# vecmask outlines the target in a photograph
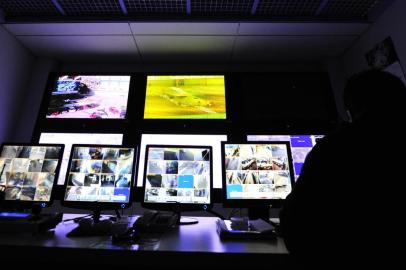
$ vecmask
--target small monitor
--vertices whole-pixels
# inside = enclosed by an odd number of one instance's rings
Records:
[[[225,81],[224,75],[178,75],[176,76],[147,76],[147,84],[145,105],[144,114],[144,119],[226,119]]]
[[[254,142],[242,143],[222,142],[222,149],[223,173],[223,202],[226,207],[251,207],[275,205],[279,204],[291,192],[294,181],[294,176],[292,167],[290,146],[288,142]]]
[[[53,191],[60,168],[64,145],[54,144],[35,145],[31,144],[22,144],[6,143],[1,145],[0,154],[0,185],[5,186],[5,203],[11,205],[25,206],[29,207],[36,203],[45,206],[53,201]]]
[[[211,206],[212,200],[212,146],[194,146],[180,145],[176,146],[168,145],[147,145],[146,149],[143,185],[144,197],[142,201],[142,206],[147,208],[167,210],[175,210],[178,208],[182,210],[206,210]]]
[[[111,209],[124,208],[130,205],[131,199],[131,189],[134,171],[135,148],[123,146],[85,145],[73,145],[69,161],[68,171],[66,177],[65,186],[64,205],[69,207],[84,208],[88,208],[96,203],[100,209]]]
[[[324,135],[247,135],[247,141],[286,141],[290,142],[293,160],[293,166],[295,174],[295,181],[300,176],[301,170],[307,155],[312,149],[318,141],[324,137]]]
[[[221,179],[222,175],[221,170],[221,141],[227,141],[227,135],[218,135],[196,134],[142,134],[141,138],[140,151],[140,156],[139,160],[138,169],[137,186],[141,187],[143,184],[144,161],[146,145],[150,144],[179,145],[187,145],[191,146],[196,145],[207,145],[212,147],[213,155],[212,153],[213,161],[213,188],[217,189],[221,189],[222,185],[222,181]]]
[[[131,76],[111,76],[89,75],[71,75],[67,74],[57,78],[56,84],[53,89],[48,107],[46,118],[50,118],[85,119],[126,119],[128,97],[130,85]]]
[[[39,141],[40,144],[55,143],[60,144],[64,144],[65,148],[62,159],[61,168],[57,182],[58,185],[63,186],[65,183],[66,173],[68,169],[68,164],[71,151],[72,144],[86,144],[109,145],[122,145],[123,138],[123,134],[115,134],[93,133],[41,133]]]

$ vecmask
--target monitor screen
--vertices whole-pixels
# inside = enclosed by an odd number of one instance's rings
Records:
[[[226,193],[227,199],[253,199],[251,200],[266,199],[274,200],[277,199],[285,199],[292,189],[291,169],[289,159],[290,155],[289,150],[289,145],[286,143],[246,143],[242,144],[224,143],[224,158],[223,162],[225,171]]]
[[[313,147],[317,142],[319,140],[325,136],[323,135],[248,135],[247,138],[248,141],[289,141],[291,146],[295,176],[295,181],[299,176],[306,157]]]
[[[39,141],[40,144],[46,144],[50,143],[59,144],[64,144],[65,148],[62,159],[61,168],[57,182],[58,185],[64,185],[65,183],[66,174],[68,167],[68,163],[71,151],[72,144],[86,144],[109,145],[122,145],[123,138],[123,134],[107,134],[85,133],[41,133]]]
[[[77,146],[73,145],[67,179],[65,195],[65,201],[86,202],[128,203],[130,199],[130,195],[131,183],[133,175],[134,155],[134,148],[104,146]]]
[[[82,119],[125,119],[126,115],[128,98],[130,83],[130,76],[87,76],[81,75],[75,76],[65,75],[58,78],[50,99],[46,118],[59,118]]]
[[[146,145],[148,144],[181,145],[179,144],[192,146],[201,145],[207,145],[212,147],[213,155],[213,188],[222,188],[221,155],[221,141],[227,141],[227,135],[189,135],[167,134],[142,134],[141,140],[138,173],[137,186],[141,187],[143,184],[143,172],[145,160],[145,153]]]
[[[146,119],[226,119],[225,82],[224,76],[147,76],[147,84],[144,117]]]
[[[18,145],[4,145],[1,152],[0,159],[0,170],[1,176],[0,181],[0,185],[6,186],[5,193],[5,200],[16,201],[14,200],[27,201],[33,201],[50,202],[55,178],[58,173],[59,165],[63,149],[63,146],[40,146]]]
[[[211,152],[212,150],[210,146],[164,146],[148,145],[146,151],[145,177],[144,181],[145,185],[144,203],[171,203],[194,204],[210,204],[210,190],[212,181]]]

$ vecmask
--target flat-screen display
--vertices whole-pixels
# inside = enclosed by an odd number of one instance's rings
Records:
[[[225,82],[224,76],[203,76],[148,76],[144,114],[144,119],[226,119]]]
[[[145,170],[146,174],[144,180],[145,186],[144,203],[175,203],[198,204],[210,204],[210,194],[212,170],[211,165],[211,147],[198,146],[194,147],[190,146],[158,146],[151,145],[147,146]]]
[[[51,199],[51,195],[54,184],[55,178],[58,173],[59,165],[63,150],[63,146],[39,146],[17,145],[4,145],[1,152],[0,159],[0,185],[6,186],[5,193],[5,200],[16,201],[16,200],[25,201],[34,201],[49,202]]]
[[[212,147],[213,155],[213,188],[221,188],[222,186],[221,156],[221,141],[227,141],[227,135],[190,135],[168,134],[142,134],[141,140],[137,184],[140,188],[143,184],[143,172],[145,161],[145,152],[147,144],[172,145],[188,145],[192,146],[201,145],[207,145]]]
[[[46,118],[59,118],[82,119],[125,119],[127,110],[127,106],[130,83],[130,76],[89,76],[81,75],[73,76],[69,75],[59,76],[52,92],[47,112]]]
[[[317,142],[319,140],[325,136],[323,135],[248,135],[247,138],[248,141],[289,141],[291,146],[292,156],[295,175],[296,180],[300,175],[303,164],[308,153],[310,152]]]
[[[61,168],[57,182],[58,185],[64,185],[65,183],[66,173],[68,169],[68,164],[71,151],[72,144],[86,144],[109,145],[122,145],[123,138],[123,134],[110,134],[88,133],[41,133],[39,141],[40,144],[64,144],[65,148],[62,159]]]
[[[293,179],[291,179],[291,172],[292,168],[289,165],[289,145],[286,143],[258,143],[252,144],[248,143],[244,144],[224,143],[224,158],[223,162],[225,171],[226,191],[227,199],[285,199],[287,195],[291,192]]]
[[[128,203],[130,199],[130,191],[133,174],[134,148],[116,147],[88,146],[73,146],[68,171],[65,196],[65,201],[84,202]]]

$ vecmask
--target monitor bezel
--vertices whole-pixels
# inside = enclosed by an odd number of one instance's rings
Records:
[[[51,123],[58,123],[62,121],[67,122],[75,122],[79,121],[91,123],[108,122],[113,121],[111,122],[119,121],[124,122],[128,120],[131,114],[130,109],[130,100],[133,93],[132,93],[135,86],[137,76],[134,76],[134,73],[128,72],[63,72],[53,72],[49,74],[49,75],[45,93],[42,100],[41,109],[39,116],[39,121],[47,121]],[[57,85],[58,78],[62,76],[128,76],[130,79],[129,83],[127,100],[126,109],[126,114],[124,118],[104,118],[100,119],[94,118],[48,118],[47,116],[48,108],[50,104],[52,98],[52,94],[55,89]]]
[[[137,159],[137,146],[121,145],[107,145],[85,144],[73,144],[72,146],[68,164],[68,170],[66,173],[65,182],[63,186],[63,197],[61,198],[61,202],[64,207],[67,207],[79,209],[96,210],[94,209],[106,210],[125,209],[131,206],[133,199],[133,194],[134,192],[133,187],[135,172],[135,167]],[[132,165],[132,174],[130,184],[130,193],[128,202],[104,202],[82,201],[69,201],[65,200],[66,193],[68,184],[69,175],[69,171],[71,167],[72,159],[74,152],[74,147],[88,147],[111,148],[129,148],[134,149],[134,155]]]
[[[293,165],[291,149],[290,142],[286,141],[248,141],[241,142],[237,141],[228,141],[226,142],[222,142],[221,150],[222,170],[222,195],[223,207],[227,208],[242,207],[240,208],[261,207],[265,206],[280,207],[285,199],[231,199],[227,198],[227,184],[225,164],[225,145],[229,144],[250,145],[267,145],[272,144],[281,145],[285,145],[287,148],[288,161],[290,178],[292,188],[293,188],[295,181],[293,169]]]
[[[151,144],[147,144],[145,149],[145,158],[143,180],[142,191],[141,206],[144,208],[157,210],[170,211],[196,211],[203,210],[203,211],[211,209],[213,206],[213,151],[212,146],[200,145],[196,146],[186,145],[165,145]],[[159,202],[155,203],[151,202],[145,202],[145,196],[147,176],[147,170],[148,162],[145,162],[148,160],[149,148],[177,148],[198,149],[205,148],[210,150],[210,189],[209,187],[210,195],[210,199],[208,204],[203,204],[181,203],[163,203]]]
[[[3,200],[1,203],[6,209],[11,208],[21,208],[26,209],[31,208],[34,206],[39,205],[43,207],[51,206],[53,203],[56,197],[57,182],[59,177],[60,169],[65,148],[65,144],[49,144],[29,143],[25,143],[3,142],[0,147],[0,155],[3,150],[4,146],[22,146],[39,147],[43,146],[48,147],[61,147],[58,157],[58,163],[55,172],[54,181],[52,187],[49,201],[36,201],[14,200]]]

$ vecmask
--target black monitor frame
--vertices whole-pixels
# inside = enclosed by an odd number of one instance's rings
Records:
[[[100,212],[102,210],[110,210],[125,209],[131,206],[133,199],[133,183],[135,174],[135,169],[137,158],[137,147],[133,146],[121,145],[103,145],[81,144],[73,144],[72,147],[68,165],[68,170],[66,173],[65,183],[63,184],[64,190],[63,196],[61,201],[63,206],[66,207],[80,209],[92,210],[96,212]],[[104,148],[129,148],[134,149],[134,155],[132,165],[132,173],[130,185],[130,194],[128,202],[102,202],[80,201],[69,201],[65,200],[66,192],[68,184],[69,176],[69,171],[71,167],[75,147],[81,147]]]
[[[45,92],[44,93],[41,105],[41,109],[38,115],[37,123],[46,122],[51,125],[57,126],[60,121],[73,126],[77,123],[82,123],[89,124],[101,122],[107,122],[111,123],[116,122],[126,122],[131,114],[130,103],[130,99],[133,94],[133,90],[135,86],[135,81],[136,77],[133,73],[129,72],[64,72],[53,72],[49,75],[48,79]],[[100,119],[84,118],[47,118],[47,113],[50,102],[52,98],[52,94],[57,85],[58,78],[65,75],[74,76],[126,76],[130,77],[128,92],[127,102],[126,107],[126,114],[124,118],[111,119],[111,118]]]
[[[225,145],[228,144],[251,145],[267,145],[271,144],[280,145],[286,145],[287,148],[288,162],[291,184],[293,188],[295,179],[294,177],[292,157],[290,145],[290,142],[284,141],[257,141],[243,142],[230,141],[226,142],[222,142],[221,153],[222,157],[222,190],[223,206],[227,208],[246,208],[267,207],[271,206],[274,207],[279,207],[282,205],[283,199],[227,199],[227,184],[225,164]]]
[[[18,146],[41,147],[60,147],[61,149],[58,156],[58,163],[55,172],[54,181],[52,187],[49,201],[37,201],[15,200],[5,200],[1,202],[4,208],[9,209],[31,209],[37,206],[46,207],[52,205],[55,199],[57,183],[58,179],[64,151],[64,144],[49,144],[27,143],[14,143],[3,142],[0,147],[0,155],[3,150],[4,146]],[[2,168],[0,168],[1,173]]]
[[[145,157],[144,172],[143,180],[142,193],[141,206],[144,208],[158,210],[169,211],[173,211],[179,213],[183,211],[197,211],[201,210],[203,211],[210,210],[213,206],[213,155],[213,151],[211,146],[201,146],[179,145],[157,145],[147,144],[146,147]],[[202,204],[180,203],[157,203],[145,202],[145,196],[147,176],[148,160],[149,148],[177,148],[196,149],[200,149],[205,148],[210,150],[210,200],[209,204]]]

